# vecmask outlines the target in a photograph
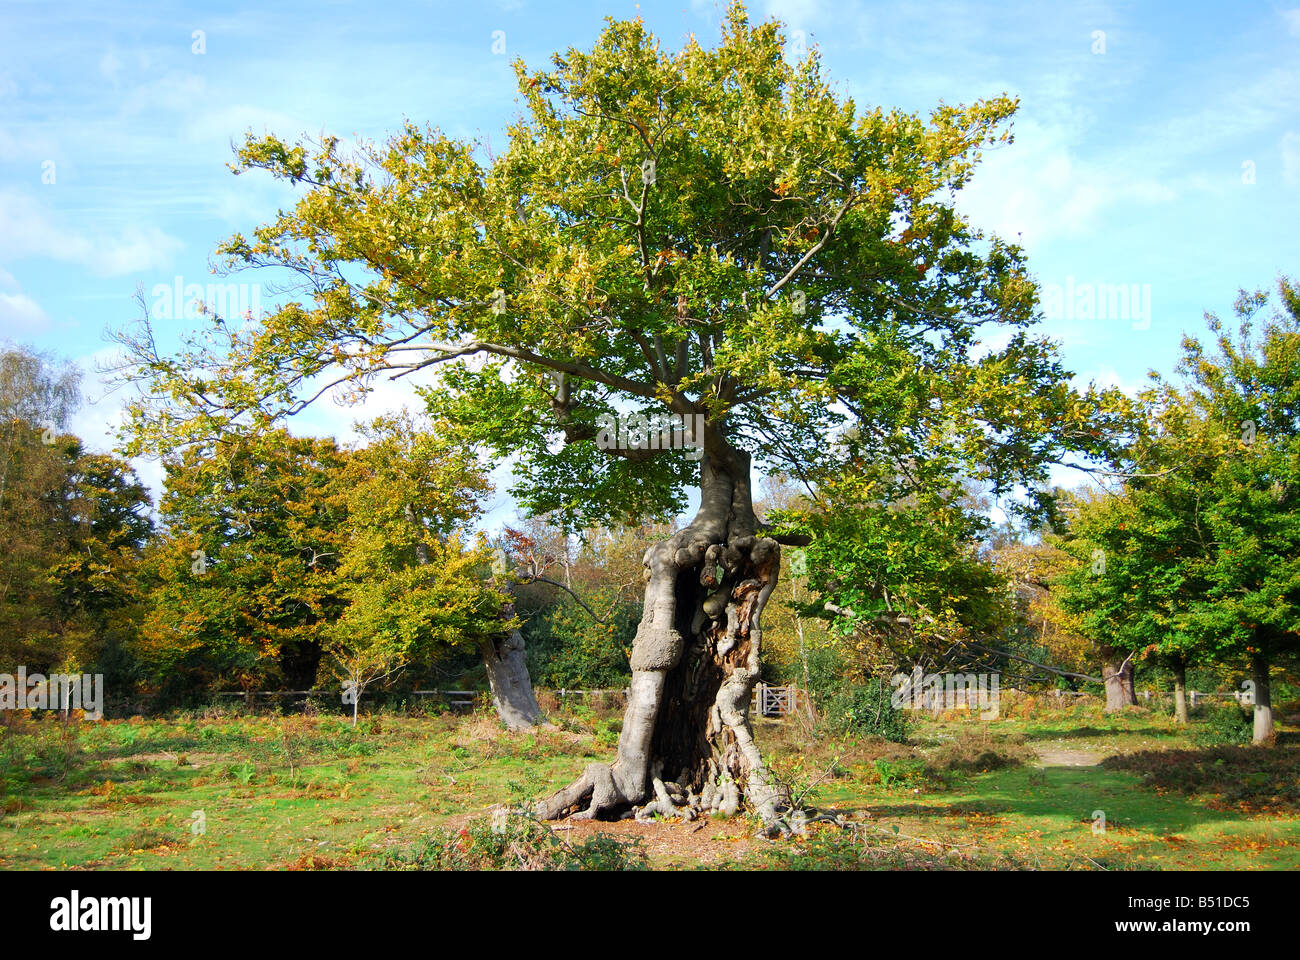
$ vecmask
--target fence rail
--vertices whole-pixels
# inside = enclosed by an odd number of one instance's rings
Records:
[[[750,699],[754,716],[779,719],[796,713],[802,704],[807,702],[808,694],[796,685],[775,686],[757,683]],[[216,693],[217,697],[241,699],[250,707],[259,699],[327,697],[341,697],[341,691],[330,689],[275,691],[226,691]],[[482,691],[446,689],[410,690],[407,695],[419,698],[441,697],[452,707],[458,709],[472,708]],[[584,699],[595,697],[622,697],[625,703],[630,693],[630,688],[595,688],[589,689],[537,688],[538,695],[548,693],[562,701],[573,698]],[[1242,706],[1253,706],[1254,700],[1251,691],[1232,691],[1227,693],[1187,690],[1188,707],[1196,707],[1199,701],[1232,699]],[[1058,699],[1065,697],[1086,697],[1101,698],[1101,694],[1084,691],[1056,690],[1043,693]],[[1137,697],[1147,703],[1153,698],[1172,698],[1172,691],[1162,690],[1154,691],[1148,688],[1137,692]]]
[[[755,685],[751,699],[751,709],[756,716],[780,719],[796,712],[807,697],[796,685],[774,686],[760,683]],[[341,691],[330,689],[311,689],[307,690],[262,691],[253,690],[217,692],[216,697],[240,699],[251,708],[259,699],[267,700],[282,698],[341,697]],[[538,694],[550,694],[562,701],[573,698],[584,699],[595,697],[622,697],[626,703],[631,688],[603,688],[581,689],[557,688],[535,688]],[[431,689],[409,691],[409,695],[419,698],[442,697],[454,708],[471,708],[476,702],[480,692],[471,690]]]
[[[798,709],[800,701],[800,690],[796,685],[774,686],[758,683],[753,691],[752,705],[759,717],[780,718],[794,714]]]
[[[217,697],[242,699],[246,705],[252,706],[258,698],[315,697],[337,699],[342,703],[342,689],[311,689],[307,690],[262,691],[226,691],[215,693]],[[419,697],[439,696],[445,698],[450,706],[460,708],[473,706],[480,692],[471,690],[449,690],[434,689],[430,690],[413,690],[404,695]]]

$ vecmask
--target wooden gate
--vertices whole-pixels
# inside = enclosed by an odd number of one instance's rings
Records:
[[[771,686],[760,683],[755,685],[754,696],[754,708],[759,717],[783,717],[794,713],[798,706],[798,689],[795,685],[779,686]]]

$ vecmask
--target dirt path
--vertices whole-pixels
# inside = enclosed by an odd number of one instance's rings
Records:
[[[1085,767],[1096,766],[1101,760],[1103,755],[1083,750],[1054,747],[1034,747],[1039,759],[1040,765],[1044,767]]]

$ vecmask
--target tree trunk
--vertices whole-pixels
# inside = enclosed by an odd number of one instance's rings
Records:
[[[760,668],[761,614],[779,575],[780,549],[774,540],[757,537],[750,487],[750,457],[714,434],[706,434],[701,469],[701,506],[691,523],[672,537],[651,546],[643,557],[647,582],[643,615],[632,646],[630,693],[615,762],[590,765],[579,779],[540,804],[538,812],[546,819],[648,817],[656,813],[693,819],[703,813],[735,814],[747,800],[771,833],[785,832],[777,817],[782,800],[753,738],[747,711]]]
[[[1123,651],[1108,650],[1103,655],[1103,671],[1102,676],[1105,684],[1106,698],[1105,712],[1112,712],[1123,709],[1136,702],[1133,685],[1133,670],[1131,657],[1126,655],[1122,656]]]
[[[810,723],[816,723],[816,715],[811,696],[811,686],[808,659],[801,616],[796,612],[794,618],[799,645],[799,654],[802,666],[802,671],[804,683],[803,692],[807,716]],[[796,604],[799,600],[798,591],[798,577],[792,577],[792,599]]]
[[[543,721],[543,717],[532,687],[525,660],[525,643],[517,628],[481,645],[480,650],[487,675],[495,709],[499,718],[508,729],[514,731],[531,730]],[[513,603],[503,607],[503,618],[513,617]]]
[[[531,730],[544,719],[532,689],[525,658],[525,643],[519,630],[513,630],[479,646],[497,715],[507,729],[514,731]],[[422,538],[416,538],[416,551],[418,563],[423,566],[429,563],[428,550]],[[515,612],[513,601],[502,605],[501,616],[503,620],[513,619]],[[413,508],[408,503],[404,508],[405,517],[413,524],[417,524]],[[504,586],[498,584],[498,588],[513,598],[513,590],[507,580]]]
[[[1188,722],[1188,712],[1186,690],[1186,668],[1184,660],[1179,659],[1174,661],[1172,665],[1174,688],[1174,718],[1176,722],[1184,724]]]
[[[1253,743],[1265,743],[1272,737],[1274,729],[1269,682],[1269,659],[1265,653],[1257,651],[1251,658],[1252,679],[1254,687]]]

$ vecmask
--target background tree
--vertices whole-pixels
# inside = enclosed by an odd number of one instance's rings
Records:
[[[113,457],[87,453],[81,440],[63,430],[80,402],[79,371],[73,366],[21,347],[0,350],[0,538],[5,544],[0,556],[0,670],[11,673],[20,665],[47,674],[57,669],[105,673],[111,697],[126,696],[134,683],[136,666],[128,653],[140,610],[139,562],[152,532],[148,493],[127,464]]]
[[[812,689],[810,658],[814,652],[829,645],[830,639],[823,618],[807,615],[810,603],[815,609],[817,597],[811,593],[808,584],[808,560],[805,551],[796,549],[783,553],[781,574],[765,612],[768,625],[765,631],[766,643],[763,653],[764,677],[774,683],[798,683],[806,693]],[[795,482],[776,474],[765,479],[763,486],[764,498],[755,505],[756,513],[766,521],[774,522],[783,513],[815,510],[816,506]],[[811,697],[802,705],[812,720],[816,716]]]
[[[1187,718],[1185,684],[1186,664],[1201,655],[1184,625],[1190,608],[1206,587],[1195,567],[1208,548],[1198,518],[1202,486],[1208,479],[1206,468],[1213,461],[1203,456],[1206,438],[1179,397],[1168,391],[1150,390],[1139,397],[1149,428],[1132,463],[1134,470],[1115,491],[1081,492],[1075,495],[1066,530],[1051,539],[1068,553],[1074,563],[1062,569],[1054,585],[1059,606],[1074,615],[1073,626],[1093,642],[1101,662],[1108,712],[1136,703],[1133,676],[1134,664],[1145,657],[1170,669],[1174,680],[1175,717],[1184,723]]]
[[[1207,318],[1218,352],[1210,355],[1198,339],[1185,336],[1180,371],[1188,378],[1187,396],[1216,442],[1201,445],[1202,456],[1212,458],[1213,469],[1208,488],[1202,488],[1198,520],[1211,549],[1197,569],[1209,587],[1191,610],[1186,627],[1203,641],[1232,644],[1248,659],[1254,688],[1254,741],[1270,740],[1273,730],[1269,669],[1275,664],[1294,664],[1300,651],[1300,287],[1282,277],[1272,311],[1261,317],[1271,298],[1264,292],[1241,292],[1234,308],[1238,328],[1230,334],[1214,314]]]
[[[1057,545],[1055,526],[1026,529],[1005,524],[991,533],[988,547],[990,562],[1008,584],[1008,597],[1012,606],[1012,616],[999,649],[1022,659],[1009,658],[1009,662],[1040,670],[1038,677],[1048,680],[1057,688],[1075,689],[1092,681],[1103,687],[1095,647],[1080,631],[1077,616],[1063,609],[1057,582],[1074,559]],[[1057,495],[1061,500],[1071,502],[1067,495]]]
[[[1100,661],[1102,679],[1105,683],[1107,713],[1138,703],[1134,683],[1134,663],[1144,649],[1161,640],[1160,625],[1152,607],[1139,605],[1138,594],[1143,586],[1145,556],[1141,547],[1132,503],[1125,498],[1083,494],[1070,525],[1072,536],[1061,544],[1075,561],[1060,581],[1062,608],[1075,614],[1079,632],[1090,639]]]
[[[332,441],[293,437],[283,430],[252,441],[224,443],[211,450],[193,446],[168,462],[160,513],[166,531],[151,564],[157,581],[141,631],[141,659],[150,663],[156,690],[167,696],[182,696],[225,685],[310,687],[316,679],[325,628],[347,605],[336,575],[346,536],[345,486],[340,479],[346,456]]]
[[[1006,585],[981,551],[981,539],[988,521],[958,501],[919,492],[904,502],[857,502],[838,498],[834,485],[829,487],[826,509],[807,518],[802,525],[814,535],[808,550],[811,589],[828,598],[822,609],[837,618],[832,627],[856,643],[889,652],[887,671],[950,662],[973,641],[993,642],[1002,633],[1009,610]]]
[[[67,528],[59,522],[69,463],[79,452],[78,441],[62,432],[80,401],[80,376],[76,368],[22,347],[0,348],[0,541],[5,545],[0,558],[0,671],[13,673],[20,664],[47,672],[62,662],[67,652],[56,604],[57,582],[50,574],[65,549]]]
[[[1270,300],[1264,293],[1241,294],[1234,309],[1240,324],[1234,336],[1224,333],[1217,317],[1208,317],[1218,350],[1212,357],[1195,337],[1183,338],[1182,387],[1157,377],[1157,385],[1140,397],[1145,426],[1116,460],[1125,471],[1124,487],[1115,494],[1083,499],[1063,544],[1075,557],[1076,567],[1062,578],[1062,604],[1079,614],[1086,634],[1129,658],[1147,650],[1174,671],[1177,688],[1189,662],[1248,662],[1255,693],[1254,739],[1259,743],[1272,736],[1270,666],[1294,661],[1300,632],[1300,500],[1300,300],[1291,281],[1279,282],[1280,306],[1260,324],[1255,318]]]
[[[72,661],[86,671],[102,673],[113,696],[124,696],[134,691],[141,668],[132,655],[146,592],[143,559],[154,533],[150,512],[153,501],[130,465],[112,456],[81,452],[80,443],[66,445],[70,457],[64,482],[60,520],[66,532],[62,555],[50,573],[56,586],[53,600],[66,624]]]
[[[517,591],[531,674],[542,684],[556,689],[625,688],[630,676],[629,657],[642,606],[644,584],[642,558],[647,540],[668,538],[676,530],[673,525],[593,526],[572,534],[547,516],[523,518],[513,538],[516,545],[528,541],[520,560],[527,573]],[[548,578],[532,580],[532,571]]]
[[[347,608],[327,629],[325,647],[342,678],[351,683],[353,714],[366,687],[415,663],[427,663],[454,646],[470,646],[481,654],[499,716],[511,729],[535,725],[540,718],[527,673],[502,652],[517,624],[503,610],[510,600],[487,584],[490,556],[485,541],[472,542],[468,528],[480,514],[482,500],[492,489],[471,451],[447,442],[437,429],[406,414],[380,418],[363,431],[368,444],[350,455],[340,477],[345,490],[346,541],[336,573]]]
[[[362,392],[376,375],[438,374],[425,393],[431,413],[498,457],[518,457],[516,496],[533,513],[557,512],[572,529],[617,519],[668,518],[686,505],[686,487],[698,484],[700,507],[690,523],[646,552],[645,610],[631,651],[631,694],[615,763],[597,764],[542,806],[547,817],[738,809],[745,796],[774,830],[781,798],[753,740],[746,711],[760,667],[761,616],[779,574],[779,545],[760,529],[751,503],[751,462],[756,455],[801,477],[854,464],[922,465],[940,433],[983,463],[995,492],[1044,477],[1051,454],[1064,440],[1087,447],[1085,400],[1072,394],[1050,344],[1030,337],[1036,298],[1020,249],[976,232],[953,207],[984,146],[1007,141],[1015,102],[1004,96],[961,107],[940,105],[927,119],[841,100],[822,76],[817,53],[789,64],[777,24],[751,25],[742,5],[730,6],[719,47],[665,52],[640,22],[611,22],[590,51],[568,50],[546,71],[516,66],[524,109],[499,156],[410,123],[383,147],[365,145],[349,156],[332,136],[313,146],[253,135],[239,151],[240,169],[264,169],[304,190],[297,204],[249,237],[237,234],[219,248],[230,267],[269,267],[292,274],[303,296],[238,329],[216,317],[175,356],[162,355],[148,327],[122,336],[146,396],[133,406],[133,448],[193,442],[230,431],[261,430],[332,388]],[[601,425],[626,413],[685,416],[698,464],[666,428],[645,439]],[[976,351],[984,325],[1009,327],[1003,348]],[[827,450],[828,437],[851,426],[839,448]]]

